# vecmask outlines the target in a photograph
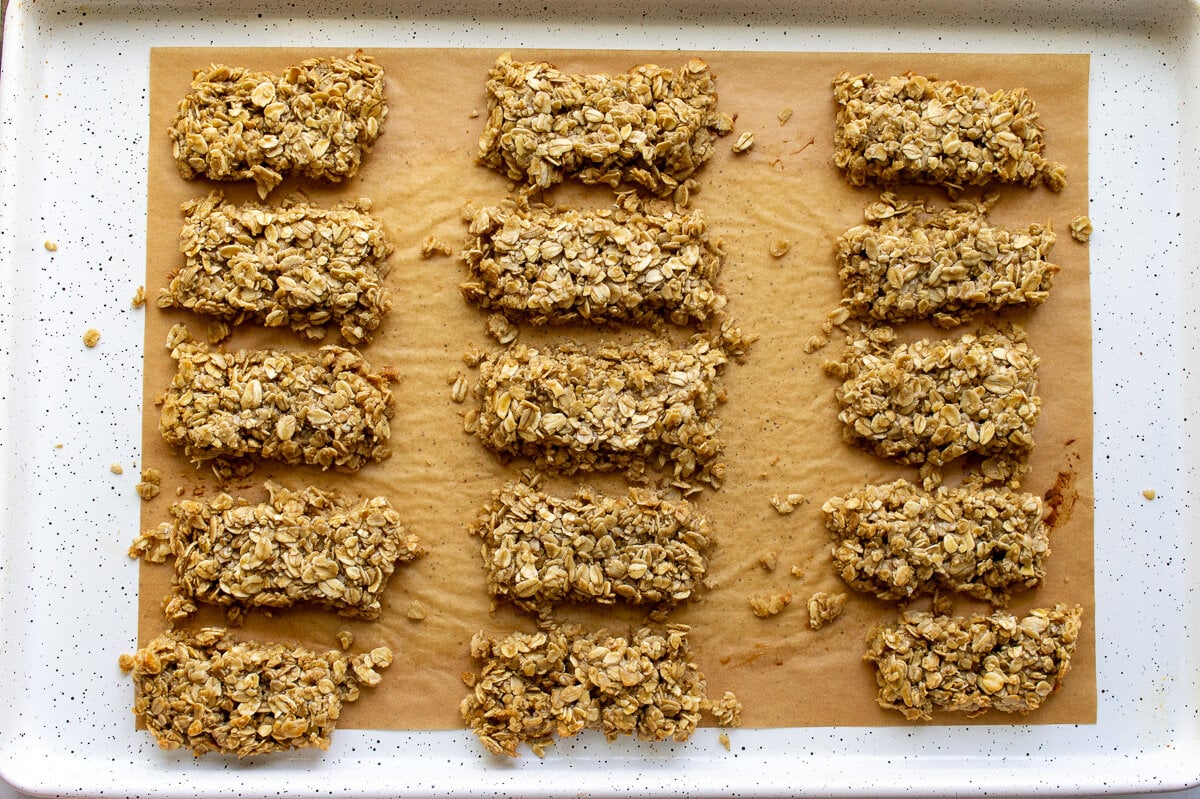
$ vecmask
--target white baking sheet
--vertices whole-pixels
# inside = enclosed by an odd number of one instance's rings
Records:
[[[301,2],[257,6],[14,0],[8,10],[0,85],[0,662],[0,776],[26,792],[80,795],[545,795],[1026,794],[1178,789],[1200,783],[1200,665],[1197,507],[1200,413],[1197,403],[1197,280],[1194,274],[1198,117],[1197,5],[1185,2],[1017,2],[995,12],[975,4],[845,0],[835,3],[458,2],[327,6]],[[433,46],[1091,52],[1090,158],[1095,356],[1097,633],[1099,720],[1095,726],[733,730],[730,753],[705,729],[686,745],[611,744],[586,736],[554,746],[545,760],[496,761],[464,733],[337,732],[329,753],[306,752],[247,762],[160,752],[130,721],[131,688],[115,659],[134,647],[136,566],[123,554],[139,522],[133,470],[139,454],[142,313],[128,306],[144,270],[147,63],[151,45]],[[82,348],[81,331],[94,325],[104,336],[100,347]],[[123,477],[107,471],[113,461],[126,465]]]

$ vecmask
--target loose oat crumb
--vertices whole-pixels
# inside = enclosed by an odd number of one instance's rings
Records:
[[[58,250],[58,245],[54,241],[48,240],[44,242],[44,246],[47,251],[54,252]]]
[[[502,344],[509,344],[513,342],[519,334],[519,328],[511,324],[503,314],[499,313],[493,313],[487,317],[485,329],[486,333]]]
[[[458,403],[464,402],[466,398],[468,390],[468,381],[465,375],[459,374],[455,379],[451,389],[451,398],[453,402]]]
[[[1151,489],[1145,489],[1141,494],[1148,500],[1154,500],[1157,495],[1155,490]]]
[[[339,645],[342,650],[347,650],[352,646],[354,639],[353,633],[347,630],[341,630],[336,635]]]
[[[479,109],[472,109],[468,116],[472,119],[478,118],[480,115]]]
[[[463,352],[462,357],[463,363],[469,368],[477,368],[486,356],[486,351],[476,346],[471,346]]]
[[[54,445],[55,450],[56,449],[63,449],[64,445],[65,444],[59,443],[58,443]]]
[[[769,248],[769,252],[771,256],[778,259],[783,257],[790,249],[792,245],[791,241],[786,238],[777,236],[770,241]]]
[[[793,598],[792,592],[773,590],[749,596],[749,600],[753,613],[760,618],[766,618],[774,616],[783,611]]]
[[[109,468],[113,474],[119,475],[123,474],[124,470],[120,463],[112,463]]]
[[[811,630],[818,630],[841,615],[847,602],[847,593],[841,592],[832,594],[822,591],[817,591],[808,599],[809,622]]]
[[[720,744],[724,747],[726,751],[731,751],[731,744],[729,735],[725,732],[721,732],[718,736],[718,740]]]
[[[801,504],[805,501],[804,495],[799,493],[789,493],[785,495],[776,494],[771,497],[770,503],[779,514],[784,515],[790,514]]]
[[[136,309],[144,307],[146,303],[146,297],[144,285],[138,285],[131,300],[131,307]]]
[[[410,604],[405,613],[407,618],[414,621],[421,621],[428,617],[427,611],[425,607],[420,601],[414,600]]]
[[[819,350],[826,346],[830,342],[826,336],[819,334],[814,334],[807,339],[802,348],[803,353],[810,354]]]
[[[436,255],[440,255],[448,257],[453,255],[454,250],[450,245],[436,236],[430,235],[423,240],[420,247],[420,253],[423,258],[431,258]]]
[[[785,107],[778,112],[777,117],[781,126],[785,124],[793,116],[793,109],[790,107]]]
[[[99,342],[101,337],[100,331],[94,328],[88,328],[83,335],[83,342],[87,347],[92,348],[96,346]]]
[[[143,500],[148,501],[159,495],[160,491],[161,474],[158,469],[148,468],[141,471],[141,481],[135,485],[135,489],[138,494]]]
[[[737,140],[732,146],[732,152],[736,154],[743,154],[747,152],[753,147],[754,141],[754,134],[748,131],[741,134]]]
[[[1093,231],[1093,226],[1091,221],[1087,215],[1081,215],[1072,219],[1069,225],[1071,236],[1078,241],[1084,243],[1088,242]]]
[[[230,337],[233,332],[229,324],[223,321],[212,321],[206,327],[206,339],[209,344],[216,345]]]
[[[779,559],[778,554],[775,550],[769,550],[760,556],[758,563],[760,567],[769,572],[773,571],[777,568]]]
[[[789,570],[791,575],[796,578],[801,579],[806,575],[806,570],[799,565],[792,565]]]

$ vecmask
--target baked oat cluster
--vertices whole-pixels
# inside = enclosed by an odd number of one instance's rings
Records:
[[[631,487],[626,496],[607,496],[584,486],[567,498],[550,495],[521,480],[497,490],[472,530],[484,540],[480,551],[488,573],[487,586],[492,596],[509,601],[524,610],[537,612],[560,602],[580,602],[673,605],[693,597],[706,572],[711,533],[707,519],[685,500],[671,501],[654,491]]]
[[[960,203],[933,213],[932,207],[911,203],[888,193],[866,208],[867,223],[850,229],[836,240],[836,260],[843,289],[843,304],[858,318],[892,322],[928,319],[938,327],[952,327],[983,311],[1036,307],[1046,301],[1059,267],[1046,259],[1056,239],[1048,223],[1012,229],[994,225],[987,219],[988,204]]]
[[[846,440],[872,453],[907,464],[920,464],[926,489],[941,482],[941,466],[969,454],[982,459],[982,476],[991,483],[1019,478],[1034,444],[1032,434],[1041,410],[1041,398],[1036,394],[1038,359],[1026,344],[1023,329],[1013,324],[1009,330],[967,335],[947,340],[921,340],[889,346],[882,342],[890,338],[877,330],[854,339],[843,362],[827,364],[827,371],[844,381],[835,393]]]
[[[463,253],[471,278],[461,287],[467,300],[484,310],[498,310],[511,320],[536,324],[579,322],[644,324],[667,320],[681,325],[705,321],[724,306],[725,298],[713,285],[724,257],[718,243],[710,238],[705,217],[700,211],[653,213],[641,207],[633,193],[622,195],[613,209],[592,211],[511,201],[477,211],[470,222],[470,239]]]
[[[178,369],[163,400],[159,428],[167,444],[181,447],[193,462],[253,458],[352,471],[389,456],[391,394],[388,375],[373,372],[357,351],[330,345],[313,352],[290,352],[267,350],[212,351],[206,344],[194,342],[185,328],[177,325],[171,332],[167,343]]]
[[[235,641],[223,628],[205,628],[198,631],[169,631],[157,637],[133,655],[122,655],[121,668],[132,672],[135,691],[134,710],[143,720],[163,750],[189,748],[198,756],[211,752],[248,756],[302,748],[327,749],[343,704],[360,698],[360,686],[375,686],[382,680],[378,670],[391,665],[392,653],[386,646],[352,657],[333,651],[319,653],[280,644]]]
[[[471,641],[471,655],[483,664],[478,675],[470,674],[471,691],[460,705],[463,718],[490,753],[517,756],[520,743],[526,743],[540,757],[556,735],[567,738],[587,728],[601,731],[610,741],[625,733],[648,741],[686,740],[698,725],[703,711],[711,709],[720,724],[733,727],[739,723],[740,705],[730,692],[717,701],[707,699],[705,679],[691,658],[686,625],[668,625],[662,630],[640,627],[627,636],[612,635],[606,631],[586,632],[577,626],[551,626],[534,633],[515,632],[498,639],[479,632]]]
[[[1045,186],[1060,192],[1066,185],[1066,167],[1043,158],[1043,133],[1035,105],[1024,88],[991,92],[985,89],[910,73],[878,80],[873,75],[842,73],[833,80],[833,94],[838,108],[834,142],[834,162],[852,185],[863,186],[872,183],[888,186],[903,182],[941,185],[953,190],[996,183]]]
[[[1025,714],[1037,709],[1060,685],[1069,669],[1081,625],[1082,607],[1059,604],[1051,608],[1036,608],[1023,618],[1005,613],[959,617],[934,615],[924,611],[906,611],[895,625],[873,631],[864,660],[876,664],[879,702],[882,707],[899,711],[909,720],[931,719],[934,711],[958,711],[974,717],[991,709]]]
[[[661,197],[687,188],[685,181],[712,155],[716,137],[732,131],[732,119],[716,111],[717,97],[713,75],[703,59],[693,58],[677,71],[647,64],[620,75],[575,75],[564,73],[545,62],[521,63],[506,54],[497,59],[487,82],[488,121],[479,142],[479,162],[531,187],[547,189],[570,177],[588,184],[635,184]]]
[[[374,497],[353,503],[336,494],[309,487],[297,492],[267,480],[268,503],[254,504],[222,492],[211,500],[181,500],[169,508],[173,520],[139,536],[129,554],[160,563],[169,554],[174,557],[173,591],[163,602],[168,619],[187,618],[203,602],[227,607],[232,621],[237,621],[246,609],[289,607],[305,601],[332,608],[347,616],[376,619],[382,611],[380,599],[397,564],[414,560],[423,551],[416,536],[407,533],[386,497]]]
[[[368,214],[370,203],[364,200],[327,209],[296,201],[269,208],[258,204],[238,205],[224,201],[222,193],[214,192],[204,199],[187,201],[182,208],[185,220],[180,233],[180,248],[186,264],[173,274],[158,298],[158,306],[181,308],[211,316],[233,325],[249,320],[271,327],[288,327],[313,339],[323,338],[328,324],[337,327],[349,344],[367,343],[391,306],[391,297],[383,281],[387,271],[385,260],[392,249],[379,222]]]
[[[362,159],[380,133],[387,114],[383,71],[370,56],[357,53],[345,58],[312,58],[276,74],[217,64],[195,71],[189,93],[181,100],[169,132],[179,173],[186,179],[202,177],[214,180],[253,180],[263,198],[289,174],[337,182],[356,174]]]
[[[698,481],[719,486],[725,467],[718,459],[722,446],[714,410],[725,397],[716,380],[729,358],[725,350],[699,334],[681,349],[662,339],[648,338],[629,345],[608,343],[591,350],[574,343],[539,349],[519,343],[483,358],[474,394],[479,404],[478,414],[467,417],[469,426],[487,448],[503,455],[530,457],[541,467],[561,473],[623,469],[632,477],[643,477],[647,467],[671,470],[677,482]]]
[[[831,498],[821,507],[834,542],[832,551],[835,570],[850,587],[887,600],[901,600],[945,590],[964,594],[1004,606],[1015,593],[1038,586],[1045,576],[1045,559],[1050,553],[1048,533],[1043,522],[1043,503],[1038,496],[995,487],[940,487],[929,493],[903,480],[881,485],[865,484],[844,495]]]

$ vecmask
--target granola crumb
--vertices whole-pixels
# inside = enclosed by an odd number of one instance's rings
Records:
[[[493,313],[488,316],[486,322],[486,333],[502,344],[509,344],[516,340],[519,333],[519,328],[511,324],[503,314],[499,313]]]
[[[206,339],[211,345],[216,345],[230,337],[232,333],[231,327],[225,321],[212,321],[206,327]]]
[[[778,553],[774,550],[769,550],[761,555],[758,562],[759,566],[766,571],[771,572],[777,568],[778,564]]]
[[[791,513],[806,500],[802,493],[789,493],[785,495],[780,495],[776,494],[771,497],[770,503],[780,515],[786,515]]]
[[[731,751],[731,744],[729,736],[726,732],[721,732],[718,736],[719,743],[723,746],[726,751]]]
[[[407,618],[414,621],[420,621],[426,619],[428,614],[426,608],[421,602],[414,600],[411,603],[405,613]]]
[[[135,485],[135,489],[140,497],[147,502],[160,494],[161,473],[156,469],[150,468],[141,471],[141,481]]]
[[[1093,231],[1093,226],[1091,221],[1087,215],[1080,215],[1071,220],[1069,226],[1071,237],[1082,243],[1088,242]]]
[[[353,645],[354,639],[353,633],[347,630],[337,632],[336,637],[340,647],[343,650],[347,650]]]
[[[431,258],[437,255],[448,257],[453,256],[453,248],[447,243],[435,236],[431,235],[423,240],[420,247],[420,253],[423,258]]]
[[[792,565],[789,571],[792,576],[798,579],[802,579],[806,574],[806,570],[799,565]]]
[[[83,342],[87,347],[92,348],[96,346],[99,342],[101,337],[100,331],[95,328],[88,328],[83,335]]]
[[[463,363],[469,368],[477,368],[486,356],[486,351],[476,346],[472,346],[463,352],[462,357]]]
[[[843,613],[847,600],[847,593],[841,592],[832,594],[822,591],[818,591],[813,593],[808,601],[809,621],[811,630],[817,630],[834,620]]]
[[[814,334],[807,339],[802,348],[804,354],[810,354],[823,348],[830,342],[826,336],[819,334]]]
[[[120,463],[112,463],[109,468],[110,472],[114,474],[119,475],[123,474],[124,470]]]
[[[770,241],[769,252],[772,257],[778,259],[783,257],[790,249],[792,244],[790,240],[783,237],[777,236]]]
[[[54,241],[48,240],[44,242],[44,246],[47,251],[54,252],[58,250],[58,245]]]
[[[1142,495],[1148,500],[1154,500],[1157,495],[1155,490],[1151,489],[1144,489]]]
[[[774,590],[753,595],[748,598],[754,615],[763,618],[768,618],[776,615],[783,611],[793,598],[792,592]]]
[[[138,285],[131,300],[131,307],[135,309],[144,307],[146,303],[146,297],[144,285]]]
[[[754,137],[752,132],[747,131],[741,134],[737,140],[732,146],[732,152],[736,154],[743,154],[747,152],[753,147],[754,141]]]
[[[453,402],[458,403],[464,402],[466,398],[468,390],[468,381],[465,375],[460,373],[455,376],[451,389],[451,398]]]
[[[790,107],[785,107],[778,112],[777,117],[781,126],[785,124],[789,121],[793,114],[793,109]]]

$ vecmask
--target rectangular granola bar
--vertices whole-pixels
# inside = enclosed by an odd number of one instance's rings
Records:
[[[696,479],[718,485],[725,467],[717,459],[722,448],[714,410],[724,397],[715,380],[729,358],[724,350],[699,335],[681,349],[662,339],[643,339],[631,345],[608,343],[591,350],[572,342],[540,350],[520,343],[486,356],[480,365],[480,376],[474,390],[480,410],[469,426],[486,446],[500,455],[532,457],[539,466],[562,473],[624,469],[632,476],[643,475],[647,466],[672,469],[677,480]]]
[[[384,91],[384,71],[370,57],[359,52],[344,58],[311,58],[278,74],[216,64],[195,71],[189,92],[180,102],[169,132],[179,173],[186,179],[203,177],[214,180],[254,180],[263,199],[287,174],[338,182],[357,173],[362,158],[379,135],[387,113]]]
[[[390,375],[373,372],[358,351],[330,345],[311,353],[267,350],[210,351],[205,344],[191,342],[186,329],[176,325],[168,341],[178,369],[162,402],[159,430],[168,444],[182,447],[186,455],[197,463],[218,459],[259,458],[352,471],[389,456],[391,402]]]
[[[929,493],[903,480],[881,485],[865,484],[844,495],[831,498],[821,507],[833,541],[834,570],[852,587],[886,600],[905,599],[945,589],[1003,605],[1016,593],[1037,586],[1045,576],[1044,560],[1050,554],[1048,533],[1043,522],[1043,503],[1037,495],[990,487],[940,487]]]
[[[836,259],[843,288],[843,303],[858,318],[897,322],[926,318],[939,327],[953,327],[981,311],[998,311],[1012,307],[1033,308],[1045,302],[1059,267],[1046,260],[1056,238],[1049,225],[1033,224],[1023,228],[1007,228],[991,224],[986,213],[988,206],[963,202],[931,214],[932,209],[885,194],[879,202],[867,207],[868,224],[852,227],[836,241]]]
[[[518,746],[524,742],[540,757],[556,735],[569,737],[586,728],[601,731],[610,741],[622,734],[634,735],[645,741],[686,740],[697,727],[702,711],[712,711],[722,725],[737,726],[741,706],[730,692],[719,700],[708,700],[704,676],[691,658],[687,626],[670,624],[660,631],[641,626],[627,636],[614,636],[603,630],[589,633],[575,626],[550,627],[534,633],[516,632],[498,640],[481,632],[472,637],[471,656],[483,662],[479,675],[468,674],[472,690],[461,703],[461,715],[486,748],[494,754],[518,756]]]
[[[878,80],[871,74],[853,76],[846,71],[833,80],[833,94],[838,107],[834,143],[834,162],[852,185],[863,186],[870,182],[886,186],[905,182],[943,185],[952,189],[986,185],[992,182],[1035,186],[1041,183],[1058,192],[1066,185],[1066,168],[1043,158],[1044,142],[1036,106],[1024,88],[991,92],[986,89],[909,73]]]
[[[835,392],[845,440],[868,451],[907,464],[921,464],[927,488],[940,481],[941,466],[969,454],[982,458],[982,475],[992,482],[1019,476],[1033,446],[1033,428],[1040,414],[1041,398],[1036,394],[1038,358],[1030,351],[1021,327],[1013,325],[1009,331],[965,335],[957,339],[917,341],[883,348],[869,334],[854,341],[844,362],[827,365],[829,372],[845,381]]]
[[[619,75],[569,75],[544,62],[521,63],[506,54],[497,59],[487,80],[488,120],[479,142],[479,162],[530,186],[548,188],[572,177],[588,184],[636,184],[659,196],[670,195],[712,155],[715,138],[732,130],[732,119],[716,111],[717,98],[713,76],[703,59],[693,58],[677,71],[646,64]]]
[[[713,285],[724,255],[708,234],[706,219],[701,212],[656,214],[640,208],[633,195],[625,195],[614,209],[595,211],[510,203],[477,211],[469,226],[472,239],[463,252],[471,277],[461,288],[467,300],[483,309],[500,311],[511,320],[540,324],[576,322],[649,324],[667,319],[680,325],[703,321],[725,306],[725,298]]]
[[[210,500],[182,500],[169,507],[173,520],[139,536],[130,552],[160,563],[169,552],[174,558],[173,588],[163,605],[169,619],[182,619],[195,612],[197,601],[229,607],[231,621],[236,621],[245,609],[289,607],[306,601],[337,609],[342,615],[373,619],[381,615],[380,599],[397,564],[415,559],[422,551],[416,536],[407,534],[390,502],[379,496],[353,503],[336,494],[309,487],[297,492],[268,480],[269,502],[254,505],[223,492]]]
[[[1036,609],[1023,617],[1003,613],[962,617],[940,616],[918,611],[905,612],[894,626],[876,629],[870,636],[864,660],[876,664],[880,706],[902,712],[908,720],[931,719],[934,710],[959,711],[975,717],[991,709],[1025,714],[1034,711],[1060,686],[1069,669],[1081,625],[1082,607],[1061,605]]]
[[[693,596],[707,569],[707,551],[712,537],[708,521],[687,500],[671,501],[656,492],[632,487],[626,496],[607,496],[583,486],[570,498],[552,496],[525,482],[515,482],[496,491],[472,530],[484,540],[481,549],[490,594],[533,612],[560,602],[582,602],[674,605]]]
[[[180,249],[185,257],[184,267],[173,273],[158,299],[159,307],[183,308],[237,325],[247,319],[269,327],[287,326],[316,340],[324,336],[326,325],[335,325],[351,345],[368,341],[391,306],[390,292],[382,284],[387,271],[385,260],[391,249],[380,222],[368,215],[369,202],[364,200],[327,209],[304,203],[286,202],[279,207],[226,203],[221,192],[213,192],[205,199],[188,201],[182,205],[185,220],[180,233]]]
[[[304,748],[327,749],[343,704],[360,698],[360,685],[375,686],[382,680],[377,670],[389,666],[393,655],[386,646],[352,657],[333,651],[317,653],[301,648],[257,641],[235,641],[224,628],[204,628],[195,632],[179,630],[165,632],[132,655],[121,655],[120,667],[132,673],[135,692],[134,709],[163,750],[190,748],[197,756],[210,752],[247,756]]]

